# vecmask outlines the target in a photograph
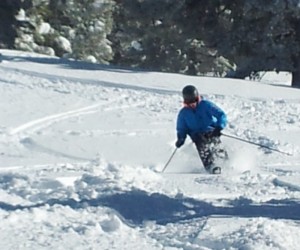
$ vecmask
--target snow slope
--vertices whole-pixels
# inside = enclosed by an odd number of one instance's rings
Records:
[[[133,71],[100,65],[83,63],[17,51],[1,50],[0,75],[0,216],[1,220],[0,249],[186,249],[298,249],[300,242],[299,220],[300,216],[300,90],[289,88],[290,75],[286,74],[267,74],[260,83],[247,81],[206,77],[197,77],[142,71]],[[188,140],[184,146],[178,150],[165,172],[160,173],[174,150],[176,117],[181,105],[181,89],[187,84],[194,84],[204,96],[218,104],[228,113],[229,124],[224,133],[290,153],[292,156],[271,151],[224,136],[222,140],[230,155],[230,162],[223,165],[223,174],[219,176],[209,175],[205,173],[192,143]]]

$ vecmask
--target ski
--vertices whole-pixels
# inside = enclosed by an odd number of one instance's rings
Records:
[[[200,171],[186,172],[170,172],[154,171],[157,173],[165,174],[167,175],[169,174],[173,175],[171,174],[186,175],[200,175],[204,173]],[[221,167],[216,166],[211,169],[205,168],[203,168],[207,171],[205,172],[213,175],[217,175],[221,174]]]

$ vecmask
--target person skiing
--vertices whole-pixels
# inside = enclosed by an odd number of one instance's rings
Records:
[[[195,144],[197,150],[205,169],[209,172],[215,174],[221,173],[221,168],[215,165],[215,158],[227,158],[227,152],[220,146],[221,142],[220,138],[221,132],[227,125],[227,117],[223,110],[213,103],[211,101],[205,100],[200,96],[196,87],[192,85],[188,85],[183,88],[182,92],[184,107],[178,112],[176,131],[177,129],[177,140],[175,145],[178,149],[183,145],[188,135]]]

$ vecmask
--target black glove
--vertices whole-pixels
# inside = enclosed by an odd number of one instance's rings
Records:
[[[181,138],[178,138],[175,144],[176,147],[179,148],[183,145],[185,140]]]
[[[215,137],[219,137],[223,134],[221,132],[222,128],[221,127],[217,127],[211,132],[211,136]]]

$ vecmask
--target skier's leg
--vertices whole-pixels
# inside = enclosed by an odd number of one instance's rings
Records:
[[[212,142],[213,146],[212,149],[214,157],[215,160],[220,159],[221,161],[225,161],[229,159],[228,154],[226,150],[222,145],[221,141],[219,137],[214,137],[213,139],[212,137]]]
[[[221,141],[219,137],[208,137],[204,138],[204,139],[200,137],[195,143],[198,153],[206,170],[209,172],[213,173],[217,173],[217,174],[221,172],[221,168],[215,164],[215,161],[221,159],[222,161],[228,158],[228,156],[226,150],[222,147],[221,146]]]
[[[196,141],[195,140],[195,144],[200,158],[205,168],[208,170],[211,165],[213,164],[214,160],[213,155],[214,157],[213,153],[210,148],[210,143],[200,139]]]

